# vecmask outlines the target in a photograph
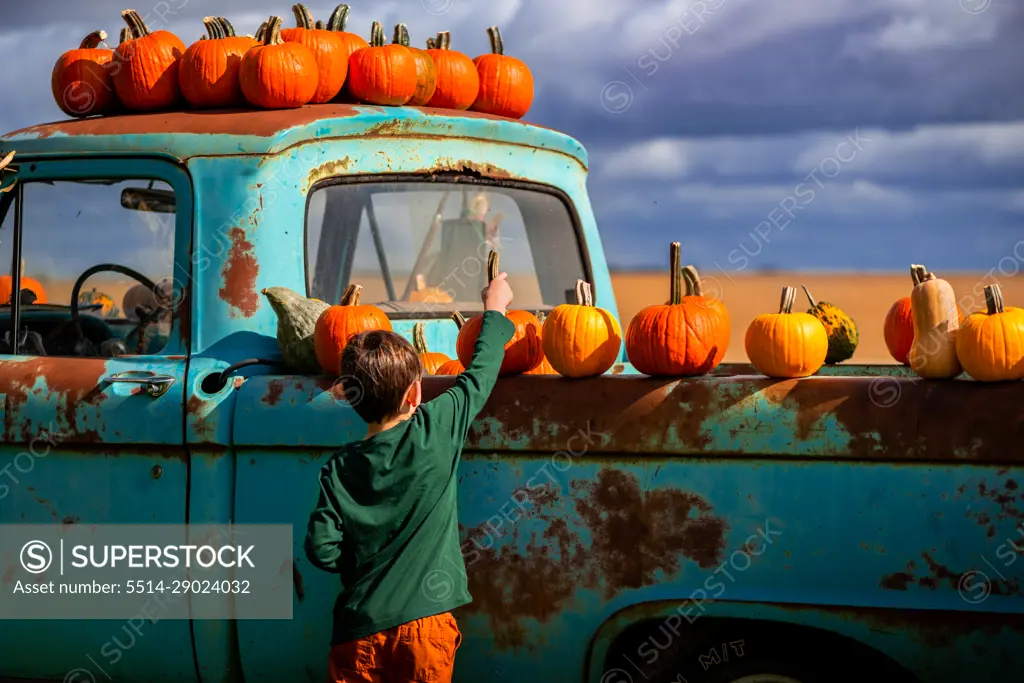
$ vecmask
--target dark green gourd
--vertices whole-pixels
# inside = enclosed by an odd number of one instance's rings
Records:
[[[277,340],[285,364],[293,371],[305,374],[320,374],[321,370],[316,358],[313,335],[317,320],[324,311],[329,308],[329,304],[316,299],[306,298],[285,287],[271,287],[262,290],[278,318]]]

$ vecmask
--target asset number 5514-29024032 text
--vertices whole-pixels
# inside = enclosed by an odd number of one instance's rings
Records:
[[[219,581],[201,580],[176,580],[155,582],[151,581],[136,580],[127,582],[126,587],[126,593],[162,593],[178,594],[185,593],[208,594],[222,593],[233,594],[250,594],[250,582],[246,580],[223,580]]]

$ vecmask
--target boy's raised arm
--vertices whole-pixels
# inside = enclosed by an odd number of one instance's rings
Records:
[[[319,478],[320,488],[317,504],[309,519],[304,546],[306,556],[311,564],[327,572],[341,573],[341,545],[343,538],[343,529],[342,520],[329,491],[330,483],[329,466],[325,465]]]

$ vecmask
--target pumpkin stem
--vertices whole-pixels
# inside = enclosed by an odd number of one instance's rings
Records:
[[[446,31],[442,32],[439,32],[435,40],[435,45],[436,49],[448,50],[450,47],[450,32]]]
[[[380,22],[374,21],[371,28],[371,34],[370,47],[383,47],[385,43],[384,35],[382,26]]]
[[[212,40],[224,37],[221,33],[221,26],[217,19],[211,16],[203,17],[203,23],[207,31],[207,37]]]
[[[680,304],[682,299],[682,287],[683,281],[681,269],[681,244],[678,242],[672,242],[670,246],[670,267],[671,279],[669,305],[676,305]]]
[[[816,308],[818,304],[816,303],[811,294],[805,285],[801,285],[801,286],[807,297],[812,308]]]
[[[330,17],[327,23],[327,29],[332,31],[341,32],[345,32],[350,10],[348,4],[339,4]]]
[[[409,45],[408,33],[406,25],[402,23],[399,23],[394,26],[393,43],[408,47]]]
[[[85,36],[80,45],[80,49],[96,49],[101,43],[107,39],[107,33],[101,29],[97,31],[94,31]]]
[[[119,40],[119,44],[122,44],[133,38],[132,37],[129,28],[125,27],[120,30]]]
[[[503,44],[498,27],[496,26],[492,26],[487,29],[487,31],[490,41],[492,52],[493,54],[502,55],[504,54],[503,48]]]
[[[319,30],[325,30],[326,26],[325,27],[325,22],[322,20],[317,20],[315,24],[315,28]]]
[[[491,250],[488,256],[488,285],[499,275],[499,257],[498,252]]]
[[[416,290],[421,291],[426,288],[426,284],[425,277],[421,274],[417,273],[415,277],[415,282]]]
[[[224,33],[224,37],[237,37],[235,29],[230,21],[225,17],[218,17],[218,21],[221,25],[222,29]]]
[[[434,38],[428,37],[426,41],[427,49],[430,50],[437,49],[436,47],[436,43]]]
[[[996,315],[1004,312],[1004,303],[1000,288],[998,284],[986,286],[984,290],[988,312],[988,315]]]
[[[785,286],[782,291],[782,295],[780,303],[780,314],[788,314],[792,313],[792,308],[795,302],[796,290],[794,287]]]
[[[291,8],[296,19],[296,28],[313,29],[314,25],[311,13],[305,5],[298,3]]]
[[[414,324],[413,333],[413,342],[416,352],[421,355],[428,353],[428,348],[425,339],[425,324],[422,322],[418,322]]]
[[[133,9],[123,10],[121,15],[131,30],[133,35],[136,39],[150,35],[150,31],[140,15]]]
[[[681,274],[686,283],[686,296],[703,296],[703,289],[701,280],[694,266],[689,265],[682,268]]]
[[[455,323],[460,331],[466,322],[465,318],[460,312],[456,311],[452,314],[451,318]]]
[[[267,23],[267,27],[264,35],[263,42],[264,46],[279,45],[284,43],[280,33],[283,22],[283,18],[276,16],[271,16]]]
[[[358,306],[360,299],[362,287],[356,284],[352,284],[347,287],[339,304],[341,306]],[[278,22],[280,22],[281,18],[278,18]]]
[[[259,27],[256,32],[254,38],[256,40],[261,44],[265,42],[268,24],[267,22],[263,22]]]

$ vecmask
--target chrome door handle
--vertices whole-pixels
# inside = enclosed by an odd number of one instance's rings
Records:
[[[158,397],[164,394],[171,386],[176,381],[174,377],[167,375],[159,375],[150,371],[125,371],[102,378],[101,382],[119,382],[144,384],[146,392],[153,397]]]

